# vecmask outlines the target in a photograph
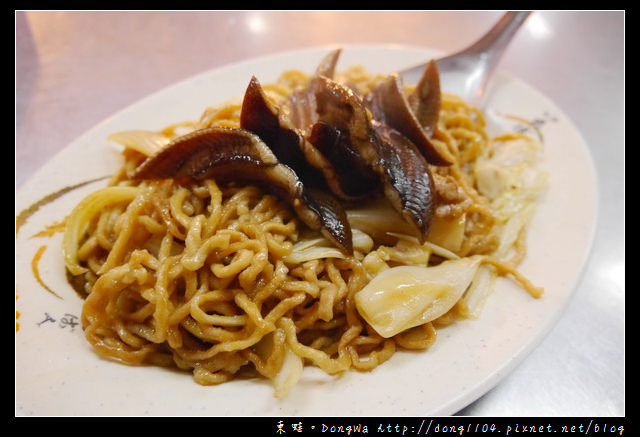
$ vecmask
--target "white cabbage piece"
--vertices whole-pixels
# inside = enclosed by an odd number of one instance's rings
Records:
[[[287,345],[285,345],[285,352],[282,365],[279,371],[273,380],[274,388],[274,394],[276,398],[284,398],[297,383],[303,374],[304,364],[302,358],[294,353],[292,349]]]
[[[465,238],[466,214],[462,214],[454,219],[449,219],[434,217],[427,237],[427,241],[453,252],[459,251]]]
[[[290,253],[284,256],[283,259],[287,264],[300,264],[311,260],[333,258],[345,258],[345,254],[335,247],[319,246],[312,245],[304,248],[295,249]]]
[[[448,260],[436,266],[427,267],[415,266],[396,266],[383,271],[373,278],[355,297],[356,308],[360,314],[381,336],[388,338],[408,329],[434,320],[448,312],[464,294],[472,281],[482,261],[482,256],[477,255],[472,257]]]
[[[386,199],[378,199],[347,210],[347,217],[352,229],[358,230],[370,236],[377,241],[389,241],[389,234],[390,232],[414,236],[418,236],[416,230],[406,221],[399,214],[390,204]]]
[[[540,144],[530,139],[517,138],[493,142],[488,158],[479,158],[474,168],[474,173],[479,192],[490,199],[495,199],[512,190],[523,192],[538,192],[541,174],[535,167],[539,159],[540,149]]]
[[[80,265],[78,259],[78,250],[87,229],[92,219],[99,214],[101,210],[115,204],[123,202],[131,202],[138,195],[142,192],[142,188],[123,186],[113,186],[98,190],[90,194],[77,204],[66,219],[63,240],[63,255],[66,267],[72,275],[79,275],[85,273],[88,269]]]
[[[491,255],[498,260],[508,260],[521,231],[525,229],[532,215],[536,200],[548,184],[548,174],[538,167],[542,144],[530,138],[518,137],[506,137],[493,142],[487,156],[479,159],[474,168],[474,174],[479,192],[491,200],[491,205],[500,221],[499,239],[500,245]],[[487,298],[493,288],[497,273],[493,266],[487,265],[481,267],[461,302],[461,308],[467,317],[478,317]]]
[[[298,264],[315,259],[338,258],[346,258],[345,254],[334,246],[324,237],[303,239],[294,245],[291,252],[283,257],[284,262],[291,264]],[[369,252],[373,247],[374,243],[371,237],[358,229],[353,229],[352,241],[354,250],[363,253]]]

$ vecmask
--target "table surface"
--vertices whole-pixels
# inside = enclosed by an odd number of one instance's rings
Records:
[[[16,11],[16,190],[59,151],[101,121],[139,99],[176,82],[213,68],[265,54],[329,44],[392,44],[425,46],[445,52],[458,50],[484,33],[504,11],[100,11]],[[457,414],[473,416],[625,416],[625,357],[624,156],[624,11],[537,11],[531,15],[506,52],[499,68],[525,81],[549,97],[571,118],[588,143],[598,172],[599,207],[598,226],[591,255],[574,297],[561,319],[537,349],[493,389]],[[167,58],[181,61],[167,63]]]

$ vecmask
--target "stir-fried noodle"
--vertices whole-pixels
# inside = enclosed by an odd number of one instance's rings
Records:
[[[87,295],[81,314],[86,337],[99,355],[124,363],[175,366],[192,372],[197,383],[208,385],[226,382],[241,374],[260,375],[273,381],[277,396],[282,396],[295,384],[305,365],[313,365],[330,374],[375,368],[401,349],[423,350],[435,342],[437,329],[462,317],[476,316],[496,276],[511,275],[534,297],[542,293],[516,270],[526,252],[525,229],[538,192],[529,186],[512,189],[495,188],[487,177],[487,165],[503,145],[515,145],[536,154],[540,145],[528,137],[517,135],[489,138],[482,113],[454,96],[443,94],[438,127],[432,139],[454,165],[432,168],[438,200],[433,225],[426,242],[420,242],[406,228],[396,212],[380,199],[346,208],[353,230],[354,256],[345,255],[300,222],[289,206],[257,185],[233,183],[219,184],[210,179],[197,182],[158,180],[131,181],[126,175],[153,152],[144,147],[165,143],[184,132],[212,126],[239,127],[240,101],[206,109],[200,120],[171,126],[160,132],[122,132],[112,138],[124,144],[124,165],[107,186],[84,199],[68,218],[65,247],[69,271]],[[465,286],[465,292],[445,314],[387,337],[378,333],[358,310],[356,295],[377,275],[396,266],[437,266],[445,261],[480,258],[472,283]],[[297,70],[284,73],[277,83],[263,86],[274,103],[287,98],[294,88],[304,85],[310,76]],[[379,79],[355,66],[340,75],[365,93]]]

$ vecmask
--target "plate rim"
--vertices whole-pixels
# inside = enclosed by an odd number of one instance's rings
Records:
[[[556,325],[567,309],[569,301],[573,300],[593,252],[593,247],[598,226],[600,197],[597,168],[587,143],[579,129],[563,110],[551,99],[529,83],[499,69],[498,74],[527,88],[538,97],[542,97],[555,109],[561,113],[579,139],[593,179],[593,192],[595,196],[586,253],[583,253],[579,271],[574,274],[570,289],[560,310],[555,312],[552,320],[527,343],[526,347],[511,360],[499,368],[500,372],[494,372],[467,392],[445,403],[437,414],[450,415],[474,402],[494,387],[534,351]],[[339,46],[346,50],[392,50],[422,52],[441,52],[430,48],[413,45],[393,44],[326,44],[291,50],[284,50],[240,60],[212,68],[190,76],[153,92],[122,108],[93,126],[50,157],[44,165],[39,168],[16,189],[16,198],[19,198],[21,194],[30,190],[38,179],[65,154],[70,153],[74,146],[96,134],[101,129],[108,126],[111,121],[134,109],[144,101],[151,100],[161,94],[217,72],[238,68],[259,62],[264,62],[274,58],[295,56],[328,50]],[[18,200],[16,200],[16,217],[18,212]]]

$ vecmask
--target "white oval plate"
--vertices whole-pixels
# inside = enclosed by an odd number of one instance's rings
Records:
[[[103,180],[69,192],[35,210],[16,235],[16,415],[135,415],[298,416],[416,416],[453,414],[491,389],[537,346],[561,315],[572,295],[591,247],[595,227],[597,206],[596,174],[586,144],[570,120],[549,99],[518,79],[498,74],[488,101],[489,120],[506,120],[495,114],[508,114],[534,121],[544,139],[543,167],[549,172],[551,184],[534,216],[528,237],[529,253],[520,270],[547,293],[537,301],[508,279],[502,279],[478,320],[462,321],[440,331],[435,345],[423,353],[397,353],[391,360],[369,373],[350,372],[335,379],[314,368],[306,368],[301,380],[285,400],[276,400],[269,382],[254,380],[239,380],[219,386],[202,387],[194,382],[190,374],[161,368],[128,366],[100,359],[85,341],[79,321],[82,302],[66,281],[61,251],[61,233],[46,237],[33,235],[63,219],[82,197],[107,183]],[[114,115],[65,148],[16,192],[16,215],[48,194],[83,181],[113,173],[120,164],[119,154],[106,139],[111,132],[127,129],[159,129],[173,123],[198,118],[206,107],[243,94],[253,74],[263,83],[273,82],[284,69],[300,69],[311,72],[331,47],[320,47],[254,59],[203,73],[150,96]],[[427,60],[439,54],[429,49],[391,46],[345,46],[338,69],[361,63],[371,71],[385,73]],[[36,280],[31,262],[42,247],[39,271],[42,284]],[[518,128],[516,121],[500,127]]]

